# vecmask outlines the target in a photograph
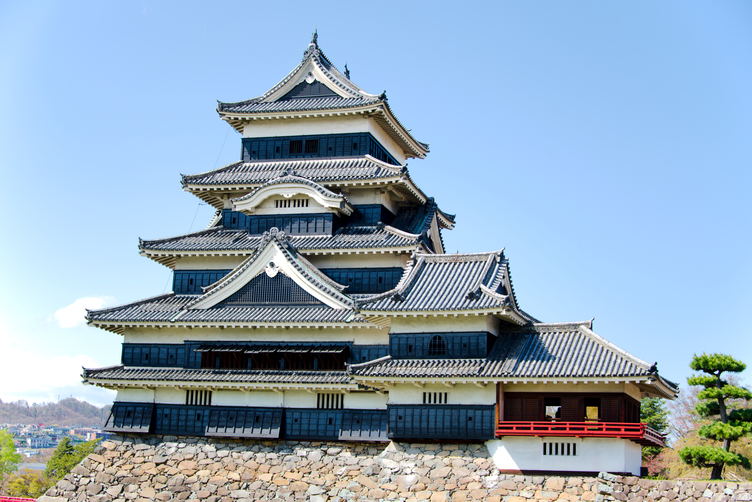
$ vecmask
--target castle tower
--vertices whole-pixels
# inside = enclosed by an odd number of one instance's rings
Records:
[[[206,230],[164,239],[139,241],[140,254],[174,270],[173,292],[116,307],[89,311],[88,323],[123,336],[122,365],[84,371],[84,382],[118,391],[106,431],[253,438],[366,441],[411,440],[487,441],[501,470],[639,471],[639,444],[658,444],[663,440],[639,424],[640,396],[674,397],[677,388],[652,367],[594,334],[591,323],[543,324],[519,308],[504,252],[445,255],[441,231],[453,229],[456,220],[419,188],[406,167],[407,159],[424,159],[430,148],[413,137],[392,112],[385,94],[369,94],[339,72],[319,48],[315,33],[299,65],[276,85],[256,99],[218,105],[218,115],[242,135],[241,160],[210,172],[182,176],[182,187],[217,209]],[[617,456],[614,468],[593,467],[593,458]]]

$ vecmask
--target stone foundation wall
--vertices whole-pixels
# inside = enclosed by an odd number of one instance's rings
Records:
[[[602,473],[597,478],[500,475],[483,444],[391,444],[221,440],[164,436],[156,437],[118,437],[105,442],[45,495],[38,502],[88,501],[99,502],[198,500],[210,502],[281,501],[306,500],[316,502],[393,500],[402,502],[482,500],[486,502],[577,501],[617,501],[694,502],[752,501],[752,484],[654,481]]]

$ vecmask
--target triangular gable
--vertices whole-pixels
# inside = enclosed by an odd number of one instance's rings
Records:
[[[308,306],[324,304],[283,273],[274,273],[273,269],[268,268],[263,271],[271,273],[261,273],[249,281],[236,292],[218,304],[222,306],[245,306],[280,305],[303,305]]]
[[[287,235],[274,228],[270,231],[265,233],[257,252],[242,263],[233,271],[185,308],[190,309],[207,309],[228,302],[240,301],[243,294],[248,292],[247,298],[251,298],[247,285],[255,283],[251,282],[262,274],[273,280],[279,273],[290,280],[281,279],[278,285],[287,287],[290,292],[295,291],[299,299],[304,299],[309,302],[308,295],[316,301],[335,309],[352,309],[353,301],[338,290],[330,280],[323,280],[320,273],[308,262],[300,258],[287,241]],[[255,282],[261,282],[265,279],[259,279]]]
[[[309,83],[306,79],[298,84],[277,101],[283,101],[291,99],[320,98],[320,97],[339,96],[334,91],[318,80],[314,80]]]
[[[320,49],[317,42],[317,34],[314,35],[304,54],[302,62],[279,83],[259,98],[260,102],[272,102],[292,97],[295,93],[305,89],[309,92],[314,91],[320,95],[338,96],[345,98],[367,98],[376,99],[380,97],[366,92],[352,82],[333,65]],[[307,84],[310,88],[302,84]]]

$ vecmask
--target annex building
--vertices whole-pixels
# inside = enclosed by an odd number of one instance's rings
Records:
[[[638,422],[641,396],[676,397],[677,386],[661,377],[655,368],[593,333],[591,322],[541,323],[518,306],[505,253],[445,254],[441,232],[454,228],[455,219],[417,185],[405,161],[424,158],[430,150],[399,121],[384,95],[368,94],[337,69],[319,48],[315,33],[298,66],[263,95],[246,101],[218,104],[218,114],[243,136],[240,160],[210,172],[182,176],[182,188],[217,209],[206,230],[164,239],[139,241],[140,254],[174,270],[173,292],[124,305],[87,312],[89,324],[123,336],[121,366],[83,370],[84,382],[118,391],[105,431],[117,432],[305,440],[486,442],[501,471],[639,472],[641,445],[663,445],[663,437]]]

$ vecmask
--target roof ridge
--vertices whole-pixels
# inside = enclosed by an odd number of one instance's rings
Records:
[[[420,236],[420,234],[416,234],[404,231],[390,225],[386,224],[382,222],[377,222],[377,226],[391,233],[407,238],[413,238],[417,240]]]
[[[373,360],[361,363],[351,364],[346,364],[347,372],[350,373],[350,370],[369,366],[377,364],[388,361],[392,359],[392,355],[388,355]]]
[[[186,185],[185,181],[188,179],[195,178],[221,172],[224,170],[229,169],[236,166],[245,163],[241,160],[224,166],[197,174],[191,175],[180,174],[181,178],[181,183],[184,187]]]
[[[85,317],[88,321],[90,314],[100,314],[109,312],[121,309],[125,307],[130,307],[139,305],[153,301],[170,297],[176,296],[180,296],[182,295],[177,295],[173,292],[169,292],[139,300],[114,306],[101,309],[86,309],[87,313]]]
[[[495,254],[499,256],[499,259],[503,259],[503,254],[504,248],[500,250],[487,252],[469,253],[449,253],[439,254],[415,253],[420,257],[425,257],[427,261],[436,262],[467,261],[483,261]]]
[[[181,234],[165,238],[159,239],[143,239],[139,237],[139,248],[140,250],[145,243],[161,243],[184,238],[206,234],[220,230],[234,230],[236,229],[227,228],[222,225],[210,227],[200,230],[194,232],[190,232],[185,234]]]

